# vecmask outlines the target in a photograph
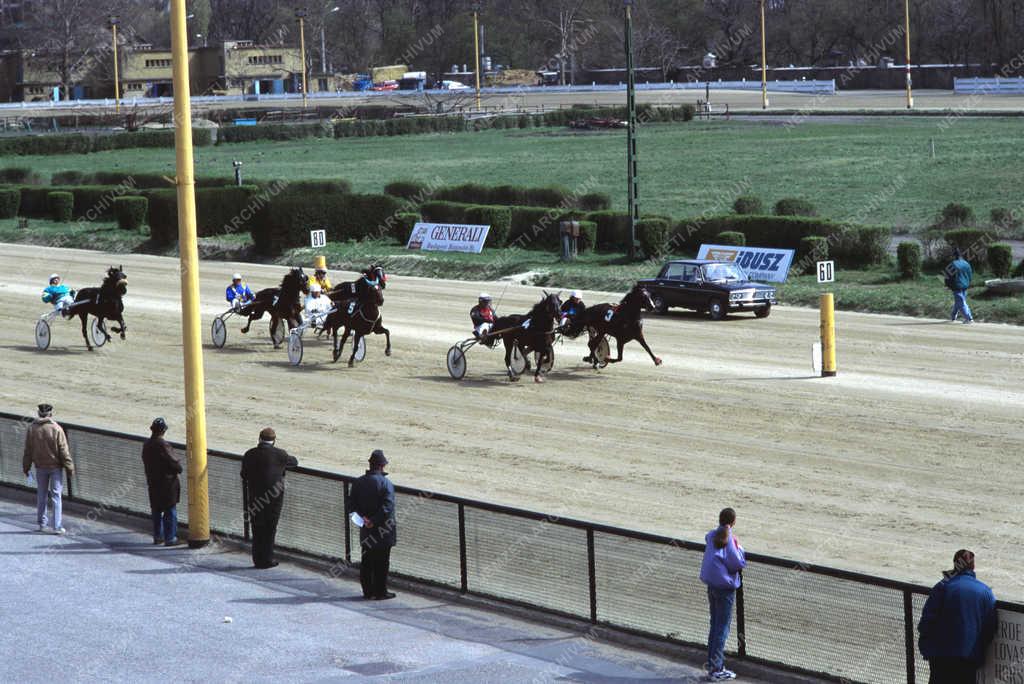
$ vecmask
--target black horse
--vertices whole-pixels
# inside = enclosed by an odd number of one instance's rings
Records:
[[[387,277],[382,266],[373,264],[361,273],[361,277],[354,281],[337,285],[328,293],[332,300],[337,302],[348,298],[357,297],[359,293],[357,289],[361,282],[366,281],[370,284],[378,284],[382,290],[386,288],[386,283]]]
[[[283,319],[290,330],[301,325],[303,306],[302,296],[309,293],[308,278],[302,268],[292,268],[283,278],[280,286],[276,288],[267,288],[257,292],[253,301],[240,309],[239,314],[248,317],[247,324],[240,330],[243,334],[249,332],[252,322],[261,319],[265,313],[269,312],[271,316],[270,333],[276,349],[280,347],[276,333],[279,324]]]
[[[65,314],[68,318],[80,316],[82,333],[89,350],[93,350],[87,331],[87,318],[91,313],[97,320],[99,328],[108,342],[111,338],[104,325],[104,320],[109,319],[118,323],[118,327],[112,327],[112,331],[119,334],[121,339],[125,339],[126,325],[123,318],[124,308],[122,298],[127,294],[127,279],[121,266],[109,268],[101,286],[79,289],[74,302]]]
[[[493,329],[503,342],[505,347],[505,363],[510,381],[517,381],[518,377],[511,368],[512,349],[517,348],[527,362],[527,369],[531,368],[527,354],[532,353],[536,354],[534,374],[534,382],[543,382],[542,369],[553,360],[553,347],[555,328],[561,314],[561,302],[557,294],[544,292],[543,298],[525,315],[514,315],[496,318]]]
[[[632,340],[638,341],[651,357],[656,366],[660,366],[663,360],[655,356],[644,338],[642,327],[642,310],[650,311],[655,308],[650,294],[643,286],[635,285],[625,296],[617,306],[606,303],[588,307],[582,317],[582,324],[592,332],[588,344],[591,353],[582,360],[592,364],[595,369],[598,364],[595,351],[603,336],[608,335],[616,339],[618,358],[609,360],[609,364],[622,361],[624,344]]]
[[[353,347],[348,363],[349,368],[353,366],[356,352],[363,337],[370,334],[384,334],[386,339],[385,355],[391,356],[390,331],[383,326],[380,308],[383,304],[383,281],[374,282],[363,277],[355,283],[355,297],[345,296],[344,290],[335,295],[336,289],[332,290],[331,297],[336,309],[325,319],[323,329],[331,331],[334,348],[333,358],[335,362],[340,358],[342,349],[350,334],[353,334]],[[342,338],[338,342],[338,330],[341,326],[345,328]]]

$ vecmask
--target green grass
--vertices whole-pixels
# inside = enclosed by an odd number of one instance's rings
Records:
[[[971,206],[980,220],[994,207],[1016,208],[1024,174],[1024,118],[962,118],[943,129],[943,118],[885,117],[809,121],[787,129],[783,118],[648,125],[640,129],[639,154],[642,211],[685,218],[707,211],[724,212],[740,191],[760,195],[769,206],[782,197],[796,196],[810,199],[824,216],[906,228],[930,223],[943,205],[954,200]],[[452,184],[472,181],[486,184],[559,185],[609,193],[617,207],[625,208],[625,137],[623,132],[577,133],[560,129],[529,129],[457,134],[248,143],[196,149],[196,175],[232,175],[231,160],[241,160],[246,179],[346,178],[361,192],[378,192],[391,180],[410,178]],[[174,173],[174,150],[134,149],[85,155],[0,158],[0,166],[29,166],[45,176],[61,170],[115,170]],[[936,159],[930,159],[929,140],[935,139]]]
[[[17,219],[0,219],[0,242],[31,244],[55,247],[62,247],[88,249],[103,251],[129,253],[141,251],[148,239],[148,229],[137,233],[119,230],[116,222],[76,222],[63,223],[37,219],[28,219],[28,230],[20,228]]]

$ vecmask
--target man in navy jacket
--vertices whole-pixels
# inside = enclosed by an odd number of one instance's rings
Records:
[[[919,648],[922,655],[929,662],[931,673],[929,684],[974,684],[977,670],[984,662],[986,651],[995,634],[997,621],[995,597],[991,589],[975,577],[975,556],[971,551],[962,549],[955,553],[953,570],[944,572],[944,579],[933,587],[925,604],[919,624]]]
[[[380,449],[373,451],[369,459],[369,470],[353,483],[349,499],[349,513],[358,513],[364,523],[360,529],[361,557],[360,576],[364,598],[375,600],[386,600],[396,597],[387,588],[391,549],[395,546],[397,539],[397,527],[395,511],[395,490],[384,469],[389,462]]]

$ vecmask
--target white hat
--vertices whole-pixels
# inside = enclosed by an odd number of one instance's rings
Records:
[[[314,283],[310,288],[311,293],[318,293],[322,292],[322,287],[318,284]]]
[[[483,292],[479,294],[479,299],[484,300],[490,300],[493,298],[488,294],[484,292]]]
[[[242,278],[241,274],[239,273],[234,273],[232,276],[232,280],[241,280]]]
[[[582,299],[582,292],[578,290],[573,290],[570,297],[578,299]]]
[[[54,273],[50,275],[48,280],[52,281],[52,280],[56,279],[60,279],[60,278],[59,274],[55,273]]]

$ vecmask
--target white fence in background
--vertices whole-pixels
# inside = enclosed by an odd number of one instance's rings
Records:
[[[1024,94],[1024,77],[997,78],[989,78],[972,77],[968,78],[954,78],[954,92],[958,94],[977,95],[1000,94]]]

